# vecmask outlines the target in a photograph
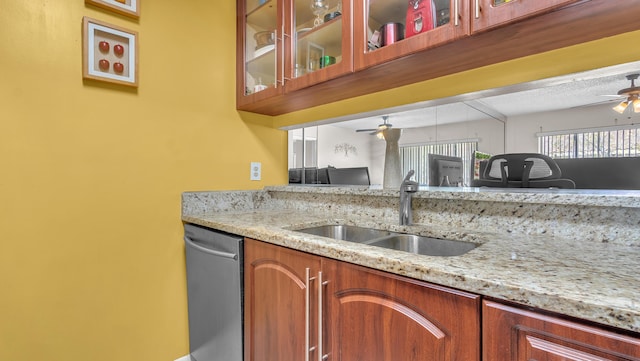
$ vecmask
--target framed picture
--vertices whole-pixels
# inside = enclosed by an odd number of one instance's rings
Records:
[[[137,19],[140,15],[140,0],[85,0],[85,3],[94,5],[105,9],[110,10],[123,15]]]
[[[138,87],[138,37],[136,32],[95,20],[84,16],[83,21],[83,78],[115,83],[134,87]]]
[[[324,48],[319,45],[315,44],[316,43],[309,42],[307,48],[307,60],[308,62],[307,69],[310,73],[319,69],[320,69],[320,59],[322,59],[324,55]]]

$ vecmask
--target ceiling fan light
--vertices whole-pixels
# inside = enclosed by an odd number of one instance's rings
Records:
[[[633,109],[635,113],[640,113],[640,99],[635,99],[633,102]]]
[[[628,105],[628,101],[625,100],[616,106],[612,108],[615,111],[621,114],[625,111]]]
[[[383,131],[379,131],[376,133],[376,137],[381,140],[385,139],[384,138],[384,133]]]

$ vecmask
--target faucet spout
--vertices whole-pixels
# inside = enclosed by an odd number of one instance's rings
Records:
[[[400,200],[399,221],[400,225],[411,225],[413,221],[412,220],[412,194],[418,191],[418,183],[415,181],[411,181],[410,178],[415,174],[414,170],[410,170],[405,177],[401,185],[400,190]]]

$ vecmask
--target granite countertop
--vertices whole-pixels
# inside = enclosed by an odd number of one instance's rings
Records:
[[[388,218],[372,217],[346,213],[334,214],[316,209],[289,209],[279,204],[275,206],[237,205],[243,202],[236,198],[237,194],[221,192],[225,202],[234,202],[235,206],[216,209],[195,208],[185,212],[183,197],[183,221],[216,229],[315,254],[479,294],[513,302],[640,333],[640,246],[601,242],[584,242],[579,239],[568,239],[546,234],[514,234],[493,232],[461,227],[454,229],[437,224],[423,223],[412,226],[399,226]],[[462,256],[448,257],[424,256],[305,234],[294,230],[322,224],[349,224],[367,227],[457,239],[479,243],[479,247]],[[615,203],[620,201],[637,204],[624,197],[606,201]],[[268,193],[261,193],[260,197],[270,198]],[[289,188],[276,191],[290,192]],[[370,192],[363,190],[360,195]],[[585,198],[584,202],[594,202]]]

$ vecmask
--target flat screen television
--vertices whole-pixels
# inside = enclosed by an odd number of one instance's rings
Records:
[[[427,166],[428,172],[428,186],[462,186],[464,181],[464,167],[462,158],[456,157],[433,154],[428,154]]]

